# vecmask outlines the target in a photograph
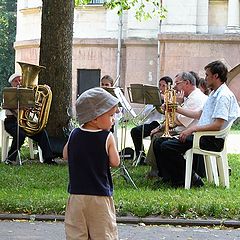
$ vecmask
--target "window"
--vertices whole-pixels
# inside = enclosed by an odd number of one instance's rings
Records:
[[[24,1],[19,1],[19,7],[20,11],[22,9],[33,8],[37,8],[42,6],[42,0],[37,0],[33,1],[27,0],[22,0]]]
[[[87,4],[90,5],[101,5],[106,1],[104,0],[92,0]]]

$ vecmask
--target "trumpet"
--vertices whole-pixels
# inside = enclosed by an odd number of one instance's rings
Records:
[[[176,101],[176,92],[171,85],[168,85],[168,86],[164,93],[165,112],[165,128],[162,137],[172,137],[170,133],[170,128],[174,128],[175,127],[176,111],[177,102]]]

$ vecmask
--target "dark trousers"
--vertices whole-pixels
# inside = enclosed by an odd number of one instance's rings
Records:
[[[173,138],[169,139],[165,138],[159,138],[154,141],[153,147],[156,158],[157,165],[159,172],[159,176],[163,178],[164,181],[168,182],[168,181],[175,185],[179,185],[184,184],[185,178],[185,165],[186,161],[183,156],[188,149],[192,148],[193,140],[193,135],[188,136],[185,142],[181,142],[177,139]],[[221,151],[223,147],[224,143],[224,139],[220,138],[216,138],[211,136],[203,136],[200,141],[200,146],[202,149],[214,151]]]
[[[20,127],[19,130],[19,151],[23,144],[26,137],[29,137],[38,143],[42,151],[44,161],[48,161],[54,157],[52,151],[49,140],[46,130],[44,130],[32,136],[27,136],[27,135],[24,130]],[[15,161],[17,156],[17,131],[18,127],[17,120],[16,118],[6,118],[4,122],[5,129],[13,138],[11,147],[8,153],[8,159],[12,161]]]
[[[135,127],[131,129],[131,135],[135,149],[136,156],[138,156],[140,151],[143,150],[144,152],[144,146],[142,147],[143,142],[142,133],[143,130],[143,137],[147,137],[150,136],[151,131],[160,125],[159,124],[157,121],[154,121],[149,124],[140,125]]]

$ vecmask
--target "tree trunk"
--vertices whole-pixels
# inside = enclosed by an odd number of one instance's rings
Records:
[[[50,86],[52,91],[53,97],[47,126],[47,130],[50,137],[54,137],[60,138],[64,137],[63,127],[67,127],[70,116],[67,115],[67,110],[71,105],[72,75],[72,48],[73,30],[74,8],[74,0],[42,0],[42,22],[40,48],[40,62],[39,64],[46,67],[46,69],[41,71],[39,75],[39,84],[46,84]]]

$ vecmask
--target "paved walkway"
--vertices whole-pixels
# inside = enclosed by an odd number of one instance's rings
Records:
[[[240,134],[238,134],[230,133],[227,140],[227,149],[228,153],[233,153],[240,154]]]
[[[197,227],[184,227],[176,226],[178,227],[168,226],[139,225],[127,224],[118,224],[119,240],[216,240],[214,239],[223,240],[240,240],[240,230],[236,229]],[[40,222],[18,221],[0,221],[0,239],[3,240],[65,240],[64,226],[64,222]]]

